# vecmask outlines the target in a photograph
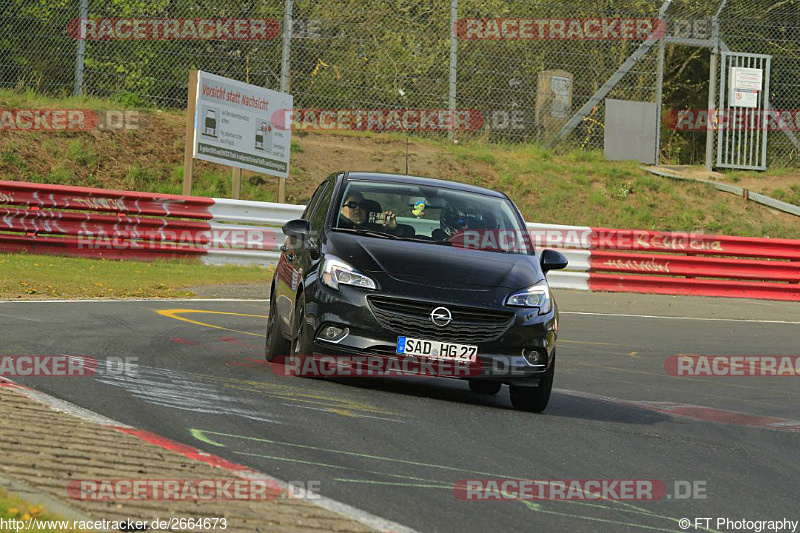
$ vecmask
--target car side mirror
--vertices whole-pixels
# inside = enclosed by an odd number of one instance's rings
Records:
[[[543,271],[545,273],[552,270],[564,269],[568,264],[567,258],[560,252],[553,250],[547,249],[542,251],[540,259],[540,264]]]
[[[297,239],[303,242],[311,235],[310,223],[306,220],[298,219],[287,221],[282,228],[283,233],[287,236],[291,238]]]

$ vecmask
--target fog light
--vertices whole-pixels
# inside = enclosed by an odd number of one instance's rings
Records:
[[[534,348],[522,348],[522,355],[529,364],[534,365],[542,365],[546,364],[546,354],[541,350]]]
[[[349,334],[349,329],[330,325],[322,328],[318,336],[319,339],[324,340],[330,342],[338,342],[340,341]]]

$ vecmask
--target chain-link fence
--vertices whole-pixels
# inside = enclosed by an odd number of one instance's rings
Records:
[[[604,98],[653,102],[660,97],[658,41],[638,33],[605,36],[590,35],[586,21],[655,20],[665,11],[668,35],[677,21],[710,30],[713,17],[723,3],[718,34],[732,51],[772,54],[772,106],[781,109],[800,109],[800,2],[792,0],[515,0],[292,0],[288,26],[285,0],[232,0],[226,3],[197,0],[1,0],[3,37],[0,41],[0,86],[66,95],[81,91],[86,95],[117,99],[127,105],[185,107],[189,69],[200,69],[272,89],[289,89],[298,109],[462,109],[479,111],[483,119],[478,131],[457,133],[506,142],[565,142],[588,149],[603,148]],[[670,108],[707,108],[709,48],[667,44],[665,52],[663,102]],[[267,38],[232,38],[225,32],[218,38],[201,38],[199,25],[179,22],[206,20],[274,20],[277,30]],[[702,162],[705,133],[664,131],[661,140],[662,155],[677,162]],[[162,20],[161,33],[145,30],[143,39],[126,37],[114,23],[120,19]],[[789,136],[778,132],[770,136],[771,161],[792,161],[799,151]],[[94,34],[82,40],[80,19],[110,20],[110,35],[96,25]],[[549,21],[550,31],[522,33],[521,22],[527,20]],[[181,25],[171,34],[164,32],[164,20]],[[570,34],[570,23],[577,19],[582,33]],[[504,20],[517,21],[503,27]]]
[[[800,4],[797,0],[781,1],[727,0],[720,22],[720,36],[731,51],[764,54],[772,57],[771,66],[769,102],[773,109],[789,111],[795,119],[793,127],[784,127],[779,131],[769,132],[768,157],[769,161],[796,165],[800,157],[800,94]]]
[[[720,79],[730,73],[723,73],[721,60],[717,66],[714,104],[710,107],[708,100],[711,48],[707,46],[714,38],[715,14],[717,17],[719,52],[738,52],[771,56],[771,67],[767,100],[771,109],[776,110],[788,120],[778,127],[768,128],[768,160],[771,164],[794,165],[800,157],[800,125],[797,121],[800,108],[800,3],[796,0],[781,1],[765,0],[714,0],[703,2],[675,2],[669,10],[666,19],[672,37],[666,51],[662,102],[665,114],[674,109],[713,110],[719,108]],[[694,131],[675,131],[662,126],[661,152],[669,160],[685,163],[701,163],[705,160],[706,134],[705,128],[698,128]],[[710,113],[712,125],[715,117]]]

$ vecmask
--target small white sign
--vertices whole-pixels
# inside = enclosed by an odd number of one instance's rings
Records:
[[[553,101],[551,111],[551,116],[555,118],[562,119],[569,118],[570,105],[569,104],[569,87],[570,79],[567,77],[554,75],[551,79],[551,88],[553,96]]]
[[[759,107],[759,93],[761,92],[763,84],[763,70],[759,69],[739,67],[730,67],[729,81],[730,85],[729,104],[732,107],[755,108]]]
[[[732,107],[753,108],[758,108],[758,91],[745,91],[739,90],[734,92],[732,104]]]
[[[284,178],[288,177],[291,135],[291,129],[275,128],[271,122],[272,115],[276,110],[293,109],[293,96],[208,73],[199,70],[195,118],[194,157],[200,159]]]

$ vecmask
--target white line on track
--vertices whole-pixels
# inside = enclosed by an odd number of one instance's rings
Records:
[[[641,318],[656,319],[678,320],[701,321],[722,321],[735,322],[758,323],[786,324],[795,325],[800,325],[800,321],[761,320],[749,319],[721,318],[695,317],[681,317],[671,316],[649,315],[624,314],[606,313],[578,312],[576,311],[560,311],[560,314],[567,315],[609,316],[610,317]]]

